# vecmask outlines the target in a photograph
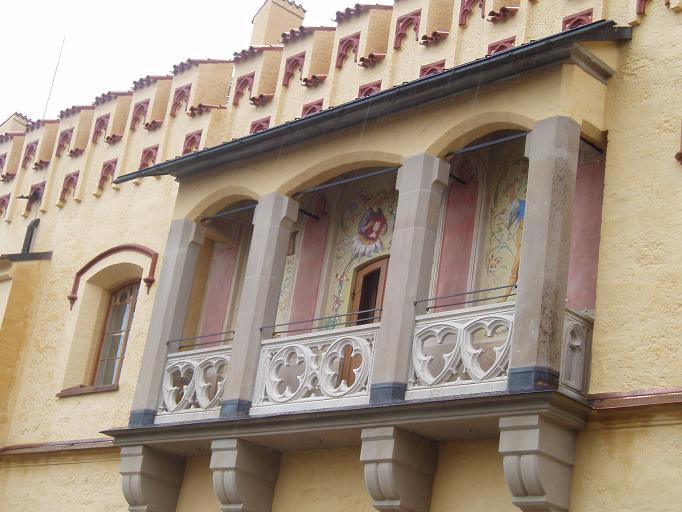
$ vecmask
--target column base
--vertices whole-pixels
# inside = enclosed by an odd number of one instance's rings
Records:
[[[229,418],[248,417],[251,406],[251,401],[236,399],[232,399],[221,402],[220,418]]]
[[[533,367],[510,368],[508,372],[508,377],[507,390],[512,393],[539,391],[556,390],[559,384],[559,373],[551,368],[531,366]]]
[[[147,409],[142,410],[134,410],[130,413],[128,426],[132,428],[137,427],[153,425],[155,421],[156,411]]]
[[[394,383],[388,383],[372,384],[370,387],[370,403],[373,404],[392,403],[402,401],[405,399],[406,387],[405,383],[392,382]]]

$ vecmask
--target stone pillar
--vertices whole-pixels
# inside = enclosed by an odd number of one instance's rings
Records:
[[[572,472],[575,460],[576,440],[576,430],[582,426],[579,422],[574,425],[564,425],[551,421],[540,415],[532,414],[500,418],[500,438],[499,451],[502,456],[505,478],[513,496],[513,504],[525,512],[568,512],[570,503]]]
[[[521,392],[539,389],[555,389],[558,384],[570,248],[571,224],[580,139],[580,126],[570,118],[554,117],[537,122],[526,143],[526,156],[529,162],[528,183],[517,297],[508,384],[508,391]]]
[[[180,489],[184,474],[184,460],[180,457],[174,456],[153,450],[146,446],[122,447],[121,454],[120,473],[122,477],[122,488],[124,496],[129,505],[129,512],[175,512]]]
[[[205,229],[187,218],[172,221],[167,242],[154,305],[150,322],[139,375],[129,421],[131,427],[153,424],[158,407],[167,353],[167,341],[182,337],[184,325],[200,247],[203,242]]]
[[[232,354],[226,387],[224,391],[221,412],[222,417],[248,416],[254,389],[261,339],[269,337],[273,331],[261,331],[262,326],[274,325],[275,321],[289,241],[293,227],[298,215],[298,203],[292,199],[277,193],[272,193],[261,198],[254,214],[252,239],[248,257],[232,348]]]
[[[363,429],[362,436],[361,461],[364,465],[365,482],[373,501],[374,508],[380,511],[405,512],[429,512],[431,499],[433,475],[435,474],[438,454],[437,445],[432,441],[395,427],[376,427]]]
[[[407,158],[398,173],[397,184],[399,195],[381,322],[376,349],[370,394],[370,403],[381,403],[404,399],[408,374],[414,330],[415,315],[424,312],[424,305],[415,306],[415,300],[427,298],[434,257],[442,197],[448,183],[450,165],[445,161],[426,154],[421,154]]]
[[[275,485],[278,477],[280,457],[280,453],[237,439],[213,440],[210,467],[213,473],[213,483],[214,491],[221,505],[221,512],[271,512]]]

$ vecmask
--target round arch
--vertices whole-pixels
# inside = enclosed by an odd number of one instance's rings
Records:
[[[203,197],[187,197],[191,194],[184,194],[184,197],[178,196],[178,206],[175,212],[182,211],[176,218],[183,217],[188,218],[195,222],[199,222],[202,218],[217,214],[222,210],[241,201],[249,200],[258,201],[260,197],[257,193],[248,187],[240,186],[227,186],[218,189]]]
[[[519,130],[528,131],[532,129],[535,123],[533,119],[519,114],[508,112],[486,112],[472,117],[448,128],[436,137],[434,141],[426,149],[426,153],[442,158],[451,151],[463,148],[484,136],[497,131],[506,130]]]
[[[312,164],[281,185],[278,190],[281,194],[292,195],[301,190],[319,185],[350,171],[380,167],[392,167],[401,165],[405,158],[401,154],[377,151],[351,151],[351,152],[329,156]]]

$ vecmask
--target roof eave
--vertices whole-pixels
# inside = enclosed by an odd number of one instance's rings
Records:
[[[115,182],[120,183],[148,176],[173,175],[178,180],[203,171],[260,156],[270,151],[278,150],[285,145],[290,146],[320,136],[447,97],[455,96],[485,85],[514,77],[548,66],[568,62],[574,63],[604,83],[613,73],[613,69],[576,44],[581,41],[618,41],[631,39],[631,27],[617,27],[615,22],[604,20],[551,36],[400,85],[364,98],[357,99],[315,114],[270,128],[264,131],[237,139],[194,153],[163,162],[149,168],[120,176]]]

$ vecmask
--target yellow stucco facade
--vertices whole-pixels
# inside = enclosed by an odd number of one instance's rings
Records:
[[[105,93],[91,104],[63,110],[58,120],[31,121],[16,113],[0,126],[0,389],[0,510],[115,511],[161,510],[136,508],[121,491],[119,438],[115,445],[102,431],[126,427],[139,399],[145,357],[157,306],[168,293],[161,274],[176,256],[166,250],[173,223],[187,221],[200,226],[203,218],[274,195],[288,197],[355,172],[404,166],[414,154],[440,158],[501,131],[531,131],[542,120],[561,116],[578,124],[583,141],[604,153],[604,183],[588,393],[575,401],[586,411],[577,432],[570,491],[570,512],[679,511],[682,458],[680,404],[682,258],[677,234],[682,223],[682,168],[674,156],[680,149],[682,106],[682,0],[524,0],[495,3],[487,9],[512,8],[512,14],[492,23],[476,3],[457,0],[399,0],[391,7],[339,5],[336,28],[301,30],[303,8],[286,0],[268,0],[256,15],[251,46],[230,60],[189,60],[175,66],[172,75],[139,79],[129,91]],[[563,32],[566,18],[590,10],[590,22],[606,19],[633,30],[628,40],[578,40],[575,44],[612,77],[602,79],[594,67],[568,59],[401,110],[230,163],[216,165],[176,179],[168,175],[113,182],[118,178],[180,157],[189,159],[228,140],[258,136],[253,123],[269,118],[267,128],[285,127],[303,118],[304,107],[319,100],[341,114],[365,85],[381,81],[380,91],[394,90],[418,79],[423,66],[443,61],[446,70],[484,58],[494,43],[516,37],[510,50]],[[173,425],[155,441],[141,430],[138,441],[184,462],[175,511],[231,510],[216,495],[218,472],[210,456],[212,440],[236,436],[280,453],[278,475],[272,489],[271,511],[387,510],[368,490],[363,430],[394,421],[367,417],[352,425],[316,423],[313,411],[303,427],[292,423],[234,434],[242,427],[197,427],[195,438]],[[496,426],[477,431],[481,417],[469,429],[435,419],[432,430],[412,415],[399,426],[433,441],[438,455],[429,483],[431,512],[531,510],[513,502]],[[109,292],[131,279],[141,283],[118,377],[113,385],[97,387],[92,378]],[[207,283],[217,245],[232,247],[232,240],[209,228],[190,281],[191,297],[179,332],[184,339],[198,336],[211,294]],[[223,324],[228,331],[241,329],[237,313],[247,282],[236,277]],[[400,48],[393,47],[402,16],[421,10],[421,28],[408,27]],[[239,239],[235,275],[248,277],[249,237]],[[358,46],[336,65],[343,40],[360,33]],[[283,86],[288,59],[304,53],[305,62]],[[329,314],[328,301],[318,297],[312,308],[317,315]],[[514,407],[510,405],[480,416],[502,418]],[[305,242],[300,214],[296,225],[298,251]],[[440,32],[437,43],[419,44],[417,38]],[[470,3],[474,10],[460,23],[462,5]],[[34,234],[27,251],[22,250],[31,223]],[[132,244],[145,248],[110,252],[112,248]],[[332,273],[319,285],[330,294]],[[314,76],[323,79],[304,87],[300,81]],[[371,55],[379,59],[364,67],[357,64]],[[151,385],[158,402],[160,381]]]

